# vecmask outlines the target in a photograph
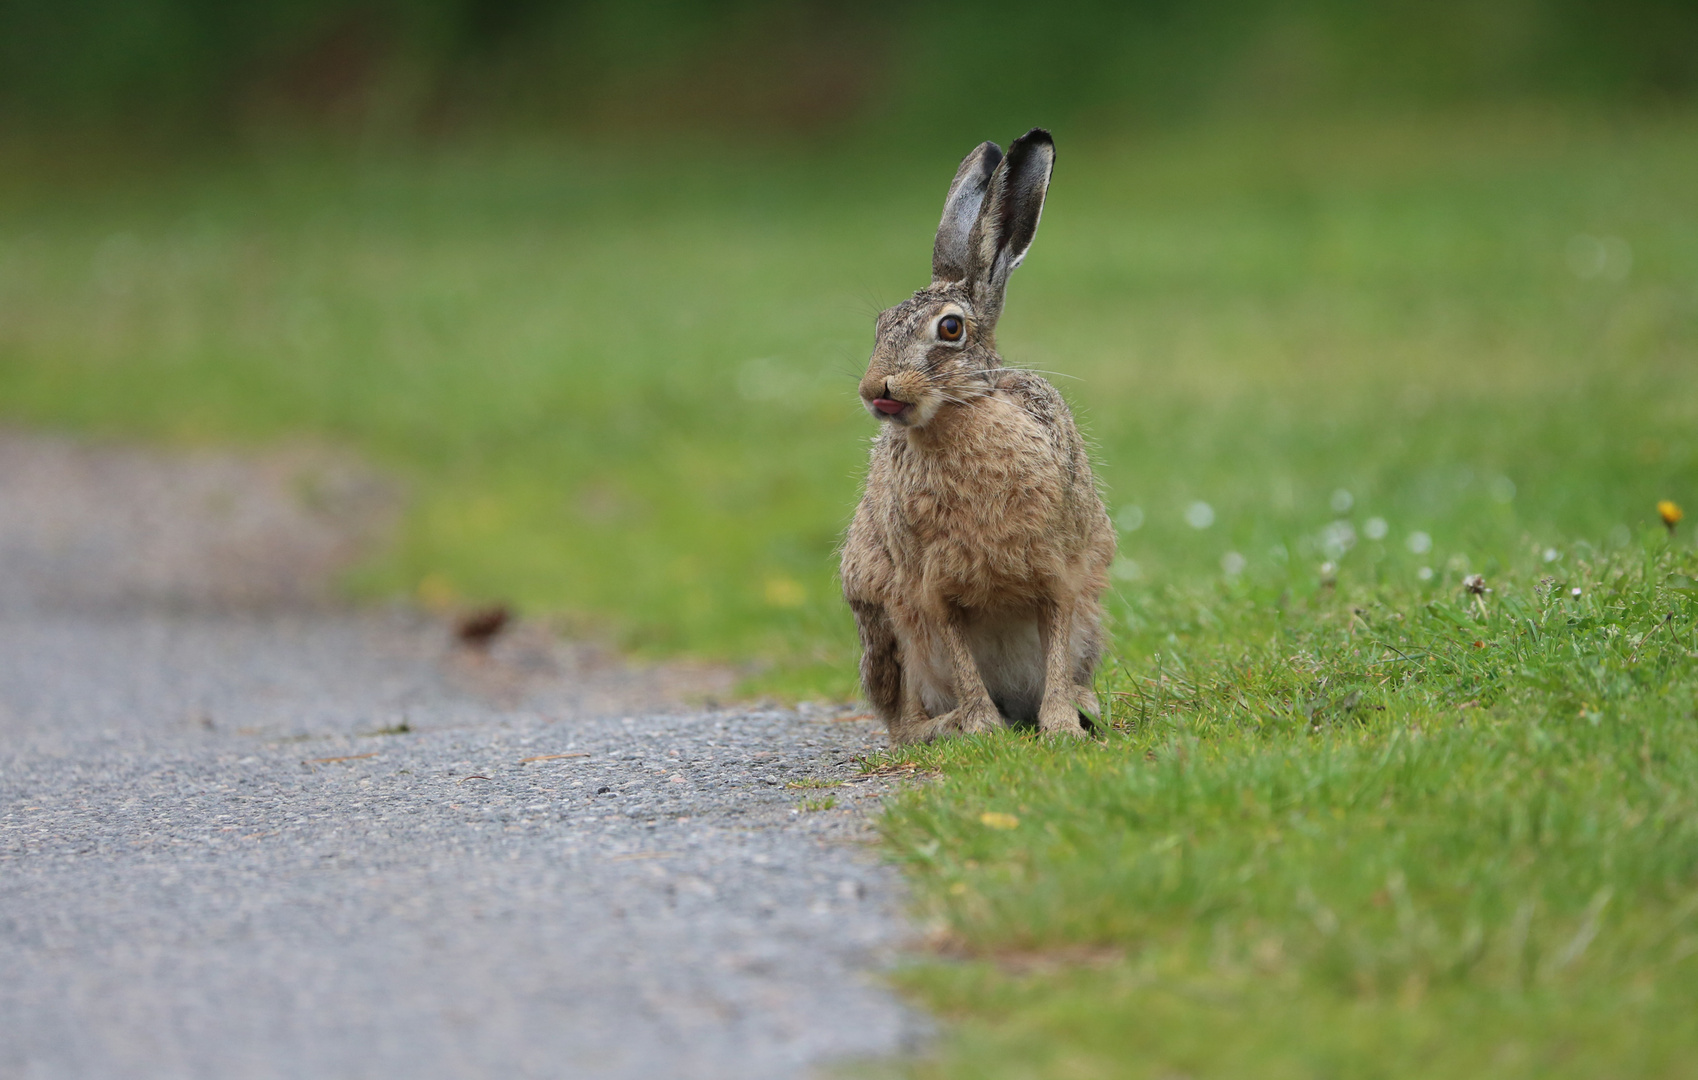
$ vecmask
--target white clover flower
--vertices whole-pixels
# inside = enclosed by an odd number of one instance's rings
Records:
[[[1323,529],[1320,535],[1321,550],[1332,560],[1340,559],[1343,554],[1355,546],[1357,538],[1353,526],[1347,521],[1340,520],[1331,523]]]

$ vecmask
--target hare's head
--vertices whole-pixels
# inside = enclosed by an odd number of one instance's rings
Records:
[[[994,143],[984,142],[963,161],[949,189],[932,256],[932,283],[909,299],[879,314],[875,348],[859,392],[875,417],[914,427],[926,425],[945,405],[962,403],[987,393],[990,373],[1002,363],[995,350],[993,331],[1002,307],[1007,278],[1026,255],[1037,229],[1054,162],[1054,143],[1046,130],[1034,129],[1013,142],[1006,157]]]

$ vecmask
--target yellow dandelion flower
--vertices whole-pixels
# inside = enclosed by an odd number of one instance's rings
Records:
[[[1683,519],[1683,511],[1673,500],[1660,500],[1656,507],[1662,521],[1672,534],[1676,526]]]

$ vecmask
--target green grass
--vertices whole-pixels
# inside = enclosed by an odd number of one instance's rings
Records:
[[[1657,499],[1698,502],[1698,117],[1577,118],[1530,112],[1433,120],[1359,120],[1095,139],[1058,132],[1062,153],[1040,240],[1015,279],[999,339],[1009,360],[1052,371],[1096,444],[1106,498],[1123,529],[1103,682],[1115,726],[1102,743],[1055,747],[1013,736],[961,741],[905,755],[943,775],[894,801],[884,827],[945,952],[902,975],[911,994],[956,1021],[934,1057],[902,1067],[936,1076],[1211,1076],[1694,1075],[1698,1046],[1698,734],[1691,522],[1671,542],[1654,518]],[[797,694],[847,691],[854,657],[851,623],[834,593],[832,549],[854,502],[870,426],[853,397],[875,310],[921,284],[942,186],[962,147],[950,144],[805,151],[512,145],[354,158],[278,152],[129,173],[37,160],[0,172],[0,415],[23,422],[186,442],[315,439],[353,447],[407,478],[414,503],[398,545],[355,575],[358,592],[512,599],[529,611],[568,612],[635,648],[766,660],[763,687]]]
[[[1333,589],[1300,572],[1206,590],[1151,590],[1136,600],[1153,626],[1185,624],[1188,611],[1213,613],[1174,645],[1152,628],[1108,681],[1115,727],[1102,742],[1057,746],[1018,736],[962,740],[899,755],[943,777],[903,794],[886,818],[886,836],[917,887],[920,907],[957,959],[913,966],[904,977],[916,995],[962,1023],[941,1057],[913,1074],[959,1076],[1694,1076],[1698,967],[1698,560],[1689,545],[1670,546],[1659,530],[1613,553],[1571,548],[1550,562],[1530,551],[1493,577],[1491,594],[1380,583],[1345,559]]]

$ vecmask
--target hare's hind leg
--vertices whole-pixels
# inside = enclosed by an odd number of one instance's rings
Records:
[[[1044,634],[1045,658],[1045,688],[1037,722],[1041,731],[1047,734],[1081,736],[1085,734],[1080,718],[1082,696],[1077,679],[1078,665],[1074,647],[1075,628],[1074,621],[1076,602],[1071,599],[1053,604],[1045,621]]]
[[[905,745],[915,743],[929,742],[941,736],[955,732],[949,720],[953,713],[933,718],[927,711],[922,698],[921,691],[915,680],[904,680],[900,713],[896,721],[889,725],[889,736],[893,745]]]
[[[1072,646],[1073,662],[1074,704],[1087,731],[1095,730],[1103,720],[1103,705],[1094,688],[1094,672],[1103,650],[1103,636],[1100,606],[1088,600],[1080,600],[1075,609]]]
[[[922,702],[919,680],[904,670],[901,645],[888,611],[880,604],[855,600],[852,604],[862,645],[861,676],[863,688],[877,715],[885,722],[891,743],[897,745],[929,741],[943,732],[944,727],[928,715]]]
[[[900,721],[903,707],[903,677],[898,641],[888,613],[883,605],[867,601],[851,601],[862,649],[860,668],[862,686],[877,715],[892,729]]]

